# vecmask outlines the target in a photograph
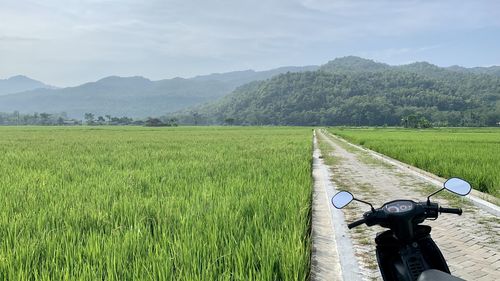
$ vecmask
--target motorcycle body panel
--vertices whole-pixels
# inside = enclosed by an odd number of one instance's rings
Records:
[[[397,239],[392,230],[388,230],[378,234],[376,238],[376,253],[377,259],[382,276],[384,280],[416,280],[423,271],[431,269],[439,270],[443,272],[450,273],[448,266],[440,250],[430,236],[431,226],[419,225],[414,230],[414,237],[412,241],[404,242]]]
[[[425,271],[421,274],[417,280],[418,281],[466,281],[466,280],[456,277],[438,270],[431,269],[426,271]]]

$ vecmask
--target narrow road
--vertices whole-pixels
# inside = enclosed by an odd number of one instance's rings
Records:
[[[347,230],[343,224],[344,220],[342,212],[337,212],[329,201],[336,191],[334,185],[330,180],[330,174],[328,166],[323,161],[318,145],[316,135],[314,139],[313,166],[313,176],[314,180],[312,210],[312,245],[311,268],[311,280],[336,280],[355,281],[361,278],[357,261],[355,257],[351,240],[347,234]]]
[[[433,229],[431,234],[446,258],[452,274],[467,280],[500,280],[500,249],[499,245],[500,219],[496,216],[479,209],[468,202],[457,196],[444,195],[435,198],[441,205],[451,207],[460,207],[465,211],[462,216],[443,214],[435,221],[426,221]],[[350,191],[357,197],[378,206],[388,201],[401,198],[421,201],[425,199],[428,194],[436,189],[432,184],[406,171],[374,158],[366,152],[351,147],[324,132],[317,130],[317,136],[320,143],[324,145],[322,153],[324,157],[332,157],[333,161],[330,167],[332,183],[340,189]],[[357,261],[359,265],[363,280],[381,280],[375,256],[374,236],[384,228],[361,226],[352,230],[348,234],[352,240]],[[354,202],[341,211],[333,210],[339,212],[343,212],[347,222],[360,218],[364,212],[368,210],[368,206]]]

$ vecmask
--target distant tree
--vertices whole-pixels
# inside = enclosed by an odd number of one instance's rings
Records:
[[[85,119],[87,124],[89,125],[93,125],[94,123],[94,114],[92,113],[85,113],[84,115],[84,119]]]
[[[431,122],[428,121],[425,117],[421,117],[419,121],[418,122],[418,127],[423,128],[432,128],[432,126]]]
[[[411,114],[403,118],[404,127],[407,128],[417,128],[418,126],[418,119],[416,115]]]
[[[106,117],[108,121],[108,126],[111,122],[112,116],[108,114],[104,116]]]
[[[200,120],[200,114],[197,112],[193,112],[192,114],[194,122],[194,125],[198,125],[198,124]]]
[[[15,120],[17,126],[18,124],[19,126],[20,119],[20,115],[19,111],[15,110],[17,111],[14,111],[14,115],[16,122]]]
[[[152,127],[156,127],[165,126],[165,125],[160,119],[156,118],[151,118],[151,117],[147,119],[145,123],[145,126]]]
[[[40,113],[40,119],[42,124],[44,125],[48,125],[49,123],[49,119],[51,115],[52,114],[44,113]]]
[[[120,122],[120,118],[116,117],[111,117],[111,123],[115,125],[119,124]]]
[[[99,116],[97,119],[97,122],[101,125],[105,123],[105,120],[103,116]]]
[[[168,125],[173,126],[178,126],[178,119],[174,117],[175,118],[170,118],[168,122]]]
[[[35,125],[38,124],[39,124],[39,120],[40,118],[38,113],[36,112],[35,112],[32,117],[31,119],[32,119],[31,123]],[[29,117],[28,115],[28,119],[30,119]]]
[[[128,125],[132,123],[133,121],[133,119],[125,116],[120,118],[119,119],[119,123],[122,125]]]

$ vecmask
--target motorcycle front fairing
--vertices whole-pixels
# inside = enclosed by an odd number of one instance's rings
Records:
[[[362,218],[347,224],[349,229],[365,224],[369,227],[377,225],[390,230],[378,234],[376,238],[376,254],[380,270],[384,280],[414,281],[419,280],[461,280],[448,274],[451,272],[440,250],[430,236],[431,226],[419,225],[428,219],[436,220],[439,214],[444,213],[462,215],[462,208],[448,208],[439,206],[438,203],[431,202],[430,198],[444,189],[461,196],[466,196],[471,190],[470,184],[465,180],[458,178],[450,178],[443,184],[443,188],[429,195],[425,202],[416,202],[403,199],[387,202],[382,207],[375,209],[371,203],[355,198],[349,191],[339,191],[332,199],[332,204],[340,210],[353,201],[357,201],[369,205],[371,210],[364,213]]]
[[[431,227],[424,225],[417,225],[414,230],[414,238],[410,241],[402,241],[396,238],[393,231],[389,230],[379,233],[376,238],[376,254],[381,274],[384,280],[416,280],[423,271],[430,269],[436,269],[450,274],[448,266],[440,250],[430,236]]]

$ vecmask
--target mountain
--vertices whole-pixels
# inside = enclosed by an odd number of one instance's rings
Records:
[[[19,75],[6,79],[0,79],[0,96],[15,93],[27,91],[42,88],[50,89],[54,89],[55,87],[47,85],[39,81],[27,77],[25,76]]]
[[[282,74],[265,81],[254,82],[241,86],[231,94],[214,103],[178,113],[176,117],[185,123],[211,124],[276,125],[399,125],[402,119],[411,116],[422,118],[442,126],[468,126],[495,125],[500,119],[500,77],[487,74],[461,73],[424,62],[400,66],[392,66],[354,57],[348,57],[334,60],[320,67],[318,71]]]
[[[362,58],[354,56],[348,56],[346,57],[337,58],[321,66],[318,70],[329,72],[368,72],[383,71],[392,67],[387,64],[376,62],[372,60]]]
[[[46,112],[51,113],[66,112],[68,116],[80,118],[87,112],[91,112],[97,115],[104,115],[109,114],[115,116],[144,117],[174,111],[189,106],[216,99],[230,92],[232,88],[221,82],[212,80],[208,81],[193,81],[179,78],[156,81],[151,81],[142,77],[108,77],[98,81],[84,84],[79,86],[53,90],[45,89],[39,89],[0,97],[0,111],[9,112],[16,110],[23,112]]]
[[[109,114],[115,116],[143,117],[159,115],[215,100],[232,92],[236,87],[251,81],[268,79],[275,75],[292,71],[306,71],[316,69],[313,65],[307,67],[288,67],[258,72],[251,70],[199,76],[189,79],[177,78],[152,81],[143,77],[121,77],[113,76],[104,78],[95,82],[86,83],[78,86],[59,89],[37,89],[9,95],[0,96],[0,112],[10,112],[18,110],[24,113],[40,112],[55,113],[66,112],[69,117],[82,118],[87,111],[99,115]]]
[[[238,124],[323,125],[396,125],[406,116],[414,115],[425,118],[437,124],[450,125],[495,125],[500,119],[500,78],[498,66],[484,68],[440,67],[424,61],[394,66],[358,57],[350,56],[335,59],[321,66],[284,67],[266,71],[255,71],[251,70],[217,73],[189,78],[177,78],[152,81],[143,77],[122,77],[112,76],[74,87],[58,89],[38,88],[19,93],[0,96],[0,112],[12,112],[17,110],[23,113],[43,112],[52,113],[66,112],[69,117],[81,118],[88,112],[100,115],[126,116],[137,118],[163,115],[179,117],[184,123],[222,124],[227,122]]]

